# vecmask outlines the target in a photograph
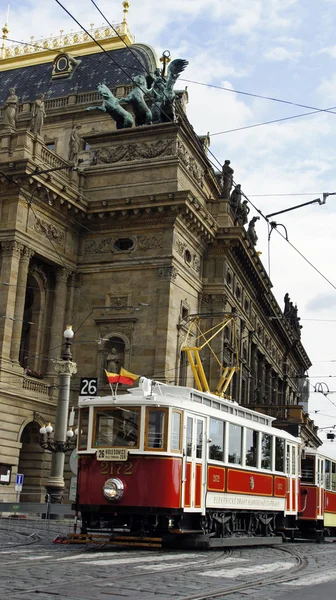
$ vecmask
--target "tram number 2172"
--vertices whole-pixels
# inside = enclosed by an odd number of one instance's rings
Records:
[[[133,463],[126,461],[128,462],[102,462],[100,466],[100,475],[133,475]]]

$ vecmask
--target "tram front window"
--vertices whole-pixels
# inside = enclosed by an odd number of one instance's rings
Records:
[[[145,445],[145,449],[150,450],[166,450],[167,446],[167,422],[168,416],[167,409],[151,408],[146,408],[146,424]]]
[[[118,408],[108,409],[97,409],[95,413],[94,442],[94,447],[138,447],[139,439],[140,409],[130,408],[124,409]]]

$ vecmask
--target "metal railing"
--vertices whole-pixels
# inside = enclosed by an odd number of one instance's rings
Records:
[[[52,504],[48,496],[46,503],[30,502],[0,502],[0,530],[12,534],[21,534],[27,536],[51,534],[64,536],[69,533],[73,533],[77,526],[77,517],[71,505],[61,504]]]

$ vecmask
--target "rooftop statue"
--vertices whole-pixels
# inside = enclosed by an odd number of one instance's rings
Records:
[[[248,201],[244,200],[241,204],[241,205],[237,214],[237,220],[238,224],[242,226],[248,223],[248,214],[250,213],[250,209],[248,205]]]
[[[175,59],[169,64],[166,78],[160,69],[155,69],[153,83],[149,91],[153,99],[153,104],[152,111],[156,117],[152,119],[154,123],[167,122],[175,120],[175,102],[176,95],[173,89],[178,78],[190,62],[184,59]]]
[[[10,94],[5,103],[3,112],[4,120],[4,125],[9,128],[12,132],[16,131],[16,124],[17,108],[18,98],[15,94],[14,88],[10,88]]]
[[[145,101],[144,97],[145,95],[149,96],[149,91],[151,91],[147,89],[147,84],[146,79],[144,75],[138,75],[133,78],[135,85],[134,89],[129,93],[127,97],[119,99],[119,102],[125,102],[129,103],[132,107],[134,112],[135,118],[135,125],[137,126],[148,125],[152,124],[152,113]]]
[[[247,236],[250,242],[255,246],[256,246],[258,239],[255,229],[255,225],[256,221],[260,219],[260,217],[253,217],[249,223],[247,232]]]
[[[33,107],[32,114],[31,125],[30,129],[34,134],[41,135],[44,119],[46,116],[44,104],[44,94],[40,94],[35,101]]]
[[[224,199],[225,198],[229,198],[230,194],[233,184],[233,175],[234,171],[230,165],[231,161],[229,160],[225,160],[225,162],[222,168],[222,178],[223,186],[222,190]]]
[[[86,111],[99,110],[108,114],[115,120],[117,129],[128,128],[132,127],[134,124],[134,120],[131,114],[125,110],[121,105],[120,107],[119,101],[113,94],[109,88],[104,84],[99,84],[97,88],[99,93],[103,96],[103,104],[100,106],[92,106],[87,108]]]

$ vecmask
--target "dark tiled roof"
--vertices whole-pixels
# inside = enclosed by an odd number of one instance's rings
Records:
[[[117,49],[109,52],[110,58],[104,52],[77,57],[81,62],[76,69],[71,79],[51,80],[52,63],[48,63],[14,69],[0,72],[0,107],[4,104],[9,94],[9,88],[14,87],[20,103],[35,100],[38,94],[44,93],[46,99],[66,96],[72,93],[78,93],[96,90],[98,83],[102,82],[112,88],[118,85],[129,85],[132,77],[138,74],[152,72],[155,59],[152,49],[148,46],[136,44],[132,49],[126,48]]]

